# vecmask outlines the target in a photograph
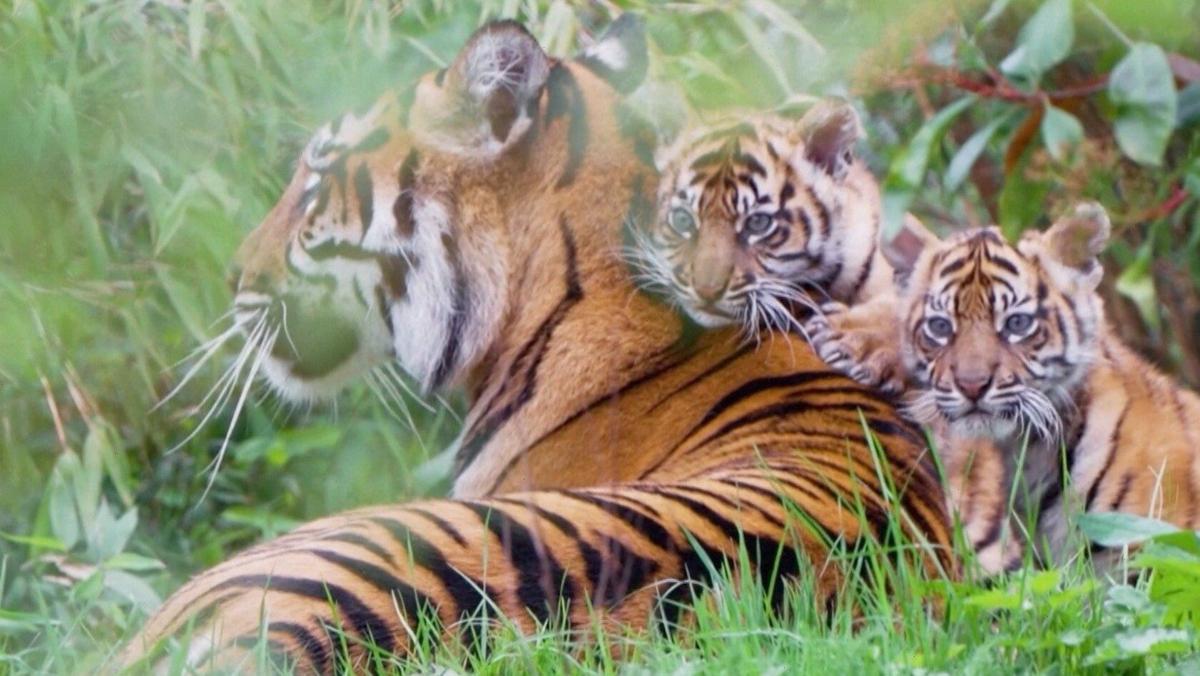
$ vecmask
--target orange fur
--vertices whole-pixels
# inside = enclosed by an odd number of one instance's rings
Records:
[[[291,301],[286,326],[337,311],[339,301],[308,301],[300,292],[336,299],[345,285],[374,289],[382,303],[350,325],[336,316],[328,320],[338,359],[307,351],[307,343],[272,352],[268,378],[283,391],[306,397],[395,357],[427,387],[465,386],[471,406],[460,441],[454,499],[369,508],[316,521],[204,572],[173,595],[126,650],[125,663],[155,659],[154,646],[192,631],[190,662],[233,665],[260,634],[307,671],[331,671],[338,646],[323,627],[340,627],[348,636],[350,668],[366,668],[370,658],[362,639],[402,655],[411,644],[411,632],[425,609],[469,642],[471,633],[457,624],[485,600],[526,631],[555,618],[583,631],[590,608],[611,624],[643,627],[656,612],[672,618],[678,579],[706,580],[703,557],[735,563],[739,540],[748,544],[753,572],[772,572],[777,552],[784,576],[815,565],[818,598],[829,603],[840,590],[842,573],[825,561],[832,543],[883,537],[889,515],[896,515],[911,540],[929,545],[918,560],[930,573],[955,573],[942,497],[919,435],[886,402],[826,368],[803,343],[782,334],[756,348],[739,347],[728,332],[689,342],[676,315],[636,290],[618,256],[622,225],[653,178],[616,124],[616,93],[586,66],[547,61],[521,28],[504,22],[481,29],[448,72],[428,76],[419,87],[406,130],[394,115],[364,119],[389,131],[384,145],[330,159],[313,145],[281,201],[243,247],[242,306],[271,320],[270,308]],[[396,201],[392,210],[359,223],[365,194]],[[865,444],[864,418],[887,450],[885,468]],[[449,294],[453,307],[424,303],[424,294]],[[518,81],[489,90],[500,70]],[[887,472],[898,494],[887,496],[878,472]],[[391,352],[376,345],[380,332],[393,337]],[[793,509],[812,517],[810,527],[790,518]],[[341,275],[331,289],[323,286],[321,273]],[[345,138],[329,128],[314,143]],[[359,172],[373,179],[371,187],[352,180]],[[420,239],[440,227],[442,237]]]

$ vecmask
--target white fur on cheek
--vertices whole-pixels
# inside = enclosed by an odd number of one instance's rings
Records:
[[[413,238],[404,249],[413,266],[408,275],[406,298],[394,301],[391,311],[394,330],[393,342],[397,358],[405,370],[425,386],[429,385],[449,337],[449,325],[453,310],[456,271],[451,266],[442,236],[451,232],[450,213],[439,201],[418,197],[413,208],[414,228]]]

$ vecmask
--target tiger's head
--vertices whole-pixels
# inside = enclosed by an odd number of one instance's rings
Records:
[[[825,299],[852,302],[866,283],[877,255],[875,245],[879,213],[877,186],[867,170],[854,160],[853,147],[862,133],[855,109],[843,102],[827,101],[815,105],[800,120],[773,115],[741,118],[731,123],[707,125],[687,131],[658,157],[661,176],[655,224],[640,233],[630,256],[646,287],[656,289],[684,309],[693,320],[706,328],[738,322],[752,332],[765,325],[787,330],[797,310],[815,310]]]
[[[906,368],[918,386],[911,411],[922,422],[944,421],[960,434],[1002,437],[1021,431],[1051,441],[1062,432],[1061,413],[1096,357],[1102,325],[1102,305],[1096,289],[1104,272],[1097,258],[1107,240],[1111,226],[1102,206],[1085,202],[1044,232],[1028,231],[1016,246],[1009,244],[995,227],[961,232],[941,242],[913,221],[907,226],[919,244],[909,251],[916,259],[904,285],[901,310],[904,323],[903,354]]]
[[[365,112],[347,114],[321,128],[306,146],[284,195],[239,249],[235,318],[251,347],[239,358],[289,400],[324,399],[370,369],[394,360],[426,390],[453,383],[471,370],[498,335],[501,325],[520,314],[522,285],[537,274],[522,267],[547,254],[538,249],[558,237],[561,206],[546,205],[551,201],[567,202],[597,167],[623,167],[635,155],[622,144],[613,114],[620,92],[635,88],[645,70],[645,41],[639,21],[625,14],[574,63],[549,58],[525,28],[510,20],[489,24],[474,34],[449,67],[423,77],[411,91],[386,96]],[[582,241],[570,243],[583,249],[592,244]]]

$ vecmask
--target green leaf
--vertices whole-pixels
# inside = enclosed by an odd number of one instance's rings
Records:
[[[890,238],[898,232],[914,192],[922,183],[934,148],[944,135],[953,121],[975,101],[975,97],[964,97],[945,107],[924,123],[914,136],[906,148],[897,155],[891,164],[885,184],[884,207],[885,236]]]
[[[1188,651],[1190,647],[1191,634],[1185,630],[1148,627],[1128,631],[1118,634],[1115,638],[1118,647],[1126,655],[1167,654]]]
[[[1194,82],[1177,93],[1177,104],[1176,127],[1181,128],[1200,121],[1200,82]]]
[[[1116,290],[1134,302],[1145,323],[1156,331],[1160,329],[1159,305],[1151,271],[1151,264],[1153,260],[1153,240],[1148,238],[1139,249],[1135,260],[1129,264],[1115,282]]]
[[[161,605],[161,599],[155,591],[145,582],[139,578],[127,572],[120,570],[106,570],[103,577],[103,584],[105,588],[132,602],[144,612],[150,613]]]
[[[1061,570],[1053,569],[1036,573],[1028,582],[1029,588],[1034,594],[1044,595],[1054,590],[1060,584],[1062,576]]]
[[[65,548],[69,549],[79,542],[81,530],[75,503],[75,492],[73,488],[73,479],[79,471],[80,463],[73,452],[67,451],[60,456],[51,473],[47,495],[49,516],[52,533]]]
[[[1165,54],[1156,44],[1136,43],[1112,71],[1108,86],[1109,97],[1118,109],[1114,129],[1119,146],[1127,156],[1139,163],[1155,166],[1160,165],[1166,146],[1176,122],[1178,99],[1171,70]]]
[[[1089,539],[1105,547],[1118,547],[1138,543],[1162,534],[1178,532],[1178,527],[1161,521],[1126,513],[1116,512],[1082,514],[1078,519],[1078,525]]]
[[[134,572],[146,572],[165,569],[165,565],[159,560],[127,552],[122,552],[108,559],[104,565],[109,568],[119,569]]]
[[[16,535],[0,532],[0,538],[18,544],[26,545],[35,550],[44,550],[60,552],[64,552],[68,549],[62,542],[55,538],[42,536],[28,536]]]
[[[1046,0],[1020,30],[1014,50],[1001,62],[1000,67],[1005,74],[1035,82],[1049,69],[1063,60],[1069,54],[1074,38],[1071,0]]]
[[[1047,105],[1041,126],[1041,131],[1044,144],[1053,158],[1061,162],[1067,158],[1070,152],[1082,142],[1084,137],[1084,131],[1082,125],[1076,117],[1061,109],[1051,105]]]
[[[979,28],[985,28],[1002,15],[1012,1],[1010,0],[993,0],[987,11],[979,21]]]
[[[1013,111],[1010,110],[978,130],[969,138],[962,145],[953,157],[943,178],[943,184],[946,192],[952,192],[958,189],[966,178],[970,170],[1000,128],[1011,118]]]

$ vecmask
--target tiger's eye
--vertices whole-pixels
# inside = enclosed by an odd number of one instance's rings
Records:
[[[675,207],[668,214],[667,221],[669,226],[679,235],[686,238],[692,236],[696,229],[695,219],[688,210],[682,207]]]
[[[950,320],[943,317],[934,316],[927,319],[925,323],[926,330],[932,337],[945,339],[953,335],[954,331],[954,327]]]
[[[754,213],[745,218],[743,229],[750,235],[760,235],[764,234],[770,230],[774,224],[774,219],[771,215],[764,213]]]
[[[1026,313],[1020,313],[1009,316],[1004,323],[1004,331],[1010,335],[1021,336],[1028,332],[1032,327],[1034,323],[1034,317]]]

